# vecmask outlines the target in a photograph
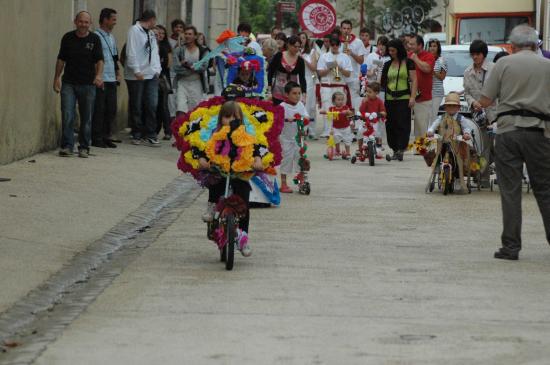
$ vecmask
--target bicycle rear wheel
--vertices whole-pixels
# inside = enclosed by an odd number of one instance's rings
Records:
[[[226,244],[223,251],[225,254],[225,262],[226,270],[231,271],[233,268],[234,260],[234,256],[236,236],[236,227],[235,216],[232,214],[228,214],[226,217],[226,228],[225,232],[227,240]]]

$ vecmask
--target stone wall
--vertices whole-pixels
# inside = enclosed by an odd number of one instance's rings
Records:
[[[0,12],[0,30],[4,36],[0,38],[0,46],[4,53],[0,58],[0,160],[1,165],[44,151],[57,148],[61,134],[60,97],[52,88],[55,64],[62,35],[74,28],[73,21],[75,12],[84,9],[89,11],[93,18],[93,27],[97,27],[100,10],[105,7],[115,8],[118,14],[118,23],[113,32],[120,52],[126,40],[127,32],[134,19],[134,7],[140,0],[1,0],[2,8]],[[239,0],[194,0],[193,5],[193,22],[200,26],[198,31],[205,32],[209,37],[209,44],[215,46],[215,39],[220,32],[227,28],[236,29],[239,15]],[[170,23],[173,19],[182,17],[187,0],[143,0],[144,7],[156,10],[158,17],[158,23],[166,26],[170,33]],[[118,130],[127,126],[127,87],[123,81],[118,92],[119,98],[117,120]]]
[[[3,0],[0,15],[0,28],[5,36],[0,38],[0,46],[4,53],[0,60],[0,119],[0,164],[5,164],[45,150],[54,149],[57,145],[61,134],[60,96],[52,90],[54,70],[61,38],[65,33],[73,28],[73,11],[77,10],[73,0]],[[115,8],[119,13],[119,23],[114,32],[121,48],[125,34],[132,20],[133,0],[89,0],[86,5],[93,17],[94,26],[97,26],[100,9],[106,6]],[[127,104],[126,92],[121,86],[119,109],[124,110]],[[125,113],[118,113],[122,120],[126,117]]]

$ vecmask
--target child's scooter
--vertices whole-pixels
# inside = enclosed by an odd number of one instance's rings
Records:
[[[357,112],[353,119],[357,128],[363,130],[362,142],[362,146],[357,150],[356,155],[351,158],[351,163],[355,164],[358,160],[362,162],[368,159],[370,166],[374,166],[376,158],[380,159],[381,155],[376,146],[376,140],[374,126],[375,123],[380,122],[377,113],[363,113]]]
[[[310,162],[308,158],[306,153],[308,147],[305,141],[307,136],[306,128],[309,123],[308,119],[296,114],[295,117],[295,122],[297,126],[297,130],[296,141],[300,148],[299,153],[300,157],[299,158],[298,163],[300,170],[293,180],[296,185],[298,185],[298,190],[300,194],[309,195],[311,191],[311,187],[308,178],[308,173],[310,170]]]

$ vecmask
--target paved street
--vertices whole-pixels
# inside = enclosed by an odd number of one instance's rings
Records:
[[[545,338],[550,329],[550,249],[545,241],[540,215],[532,195],[524,195],[524,248],[519,262],[505,262],[491,258],[499,242],[501,214],[498,193],[486,191],[459,196],[423,193],[429,171],[420,157],[407,155],[402,163],[381,161],[374,167],[321,159],[324,145],[317,141],[310,147],[313,169],[311,174],[312,196],[285,195],[281,208],[255,209],[251,215],[251,241],[254,251],[251,258],[237,257],[234,271],[228,273],[218,261],[217,249],[205,238],[205,226],[200,221],[207,194],[195,195],[170,210],[174,221],[165,227],[152,226],[151,241],[117,273],[113,282],[71,323],[55,341],[36,346],[39,365],[110,364],[548,364],[550,339]],[[5,363],[25,363],[25,357],[7,357]]]

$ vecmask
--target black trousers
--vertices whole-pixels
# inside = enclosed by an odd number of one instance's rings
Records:
[[[117,110],[117,87],[116,82],[104,82],[104,88],[96,88],[96,96],[92,121],[92,141],[102,141],[110,137],[116,126],[114,126]]]
[[[161,129],[164,129],[164,134],[170,136],[171,136],[171,127],[170,129],[171,120],[168,105],[168,91],[161,88],[159,88],[158,95],[157,118],[157,135]]]
[[[518,130],[497,135],[495,150],[497,175],[501,198],[503,221],[503,230],[501,238],[504,251],[514,254],[520,251],[522,246],[521,237],[522,213],[521,202],[522,198],[523,164],[526,164],[530,181],[542,218],[548,243],[550,243],[550,139],[544,137],[542,129],[534,130],[517,128]]]
[[[411,127],[411,110],[408,105],[408,99],[406,100],[398,100],[386,101],[385,104],[387,115],[386,127],[387,141],[390,148],[394,151],[402,151],[407,149],[409,142]]]
[[[231,179],[231,184],[233,191],[233,193],[241,197],[246,204],[247,208],[245,216],[240,218],[239,222],[239,226],[243,231],[248,232],[249,224],[249,200],[251,188],[249,182],[238,179]],[[225,194],[225,188],[226,182],[225,178],[220,180],[220,182],[214,185],[209,187],[209,196],[208,201],[212,203],[217,203],[221,197]]]

